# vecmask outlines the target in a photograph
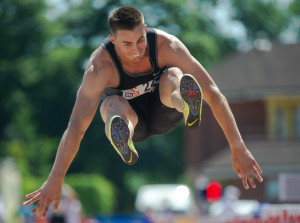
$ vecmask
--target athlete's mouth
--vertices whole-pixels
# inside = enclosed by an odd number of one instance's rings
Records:
[[[143,56],[141,55],[133,55],[132,57],[132,61],[133,60],[139,61],[142,60]]]

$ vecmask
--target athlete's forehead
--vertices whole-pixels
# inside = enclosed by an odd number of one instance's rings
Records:
[[[122,43],[132,43],[140,40],[144,38],[145,36],[146,35],[142,35],[141,37],[136,40],[137,39],[130,39],[132,38],[128,39],[130,38],[125,38],[121,40],[118,40]]]
[[[139,25],[132,30],[128,30],[122,29],[117,30],[114,36],[119,42],[129,43],[138,41],[139,40],[146,36],[146,29],[144,25]]]

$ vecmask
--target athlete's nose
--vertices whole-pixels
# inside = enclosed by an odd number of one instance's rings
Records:
[[[141,50],[140,49],[138,45],[135,45],[132,50],[132,53],[136,55],[139,55]]]

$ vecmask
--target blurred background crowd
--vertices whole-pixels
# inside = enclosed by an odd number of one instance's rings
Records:
[[[37,222],[127,222],[174,222],[223,222],[225,218],[216,220],[220,215],[229,214],[228,219],[240,216],[248,217],[281,218],[292,216],[297,220],[300,198],[299,186],[300,182],[300,62],[300,1],[294,0],[148,0],[0,0],[0,223]],[[45,221],[29,214],[33,207],[23,208],[21,204],[26,194],[39,188],[47,178],[53,163],[59,141],[67,125],[88,58],[93,51],[109,33],[107,17],[112,10],[123,5],[133,5],[143,12],[147,26],[164,30],[177,36],[208,71],[228,100],[246,144],[263,170],[264,183],[258,185],[255,190],[246,191],[232,169],[230,149],[208,106],[204,103],[201,127],[194,131],[186,130],[182,124],[167,135],[154,137],[136,146],[141,157],[135,166],[126,166],[112,148],[104,133],[104,126],[99,114],[97,113],[81,144],[80,149],[66,176],[62,202],[58,214],[51,213]]]

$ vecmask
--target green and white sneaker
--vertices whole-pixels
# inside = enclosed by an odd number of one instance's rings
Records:
[[[183,113],[185,121],[185,125],[189,128],[192,129],[196,128],[200,125],[201,121],[202,103],[203,96],[201,87],[197,81],[192,75],[188,74],[184,74],[180,82],[180,93],[183,100]]]
[[[121,157],[126,164],[131,165],[135,164],[138,160],[139,156],[130,137],[130,132],[128,127],[126,123],[121,117],[116,115],[117,116],[113,116],[110,120],[109,127],[110,141],[112,145],[116,151]]]

